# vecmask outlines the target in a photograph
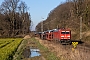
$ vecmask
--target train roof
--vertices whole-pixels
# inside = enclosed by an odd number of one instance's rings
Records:
[[[40,33],[45,33],[50,32],[48,33],[52,32],[55,32],[63,30],[67,30],[70,31],[70,29],[51,29],[53,30],[48,30]]]

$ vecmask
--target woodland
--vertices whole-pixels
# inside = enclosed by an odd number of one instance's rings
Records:
[[[28,13],[28,9],[29,9],[25,3],[25,2],[18,0],[4,0],[4,2],[2,2],[1,6],[0,4],[0,37],[14,37],[19,36],[19,37],[24,35],[25,34],[29,33],[30,31],[31,19],[29,11]]]

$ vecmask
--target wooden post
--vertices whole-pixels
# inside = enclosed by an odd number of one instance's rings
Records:
[[[80,40],[82,40],[82,17],[80,17]]]

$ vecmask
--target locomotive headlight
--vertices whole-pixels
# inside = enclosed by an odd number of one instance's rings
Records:
[[[68,39],[70,39],[69,37]]]
[[[71,36],[66,36],[69,37]]]
[[[65,36],[60,36],[63,37]]]

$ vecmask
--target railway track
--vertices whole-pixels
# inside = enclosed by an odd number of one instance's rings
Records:
[[[56,41],[52,41],[42,40],[37,38],[41,43],[42,44],[47,47],[48,47],[50,51],[54,52],[57,56],[57,57],[61,57],[62,59],[65,58],[67,60],[71,60],[69,59],[73,60],[77,60],[75,59],[80,60],[90,60],[90,56],[89,58],[90,54],[90,47],[86,45],[88,44],[84,43],[79,43],[75,49],[74,48],[74,52],[72,49],[73,47],[72,43],[71,45],[63,45],[59,43],[61,42]]]

